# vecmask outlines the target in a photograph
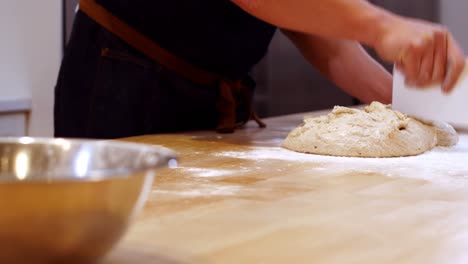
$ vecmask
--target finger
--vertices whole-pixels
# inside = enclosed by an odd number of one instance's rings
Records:
[[[421,44],[417,43],[419,44],[414,44],[409,47],[404,54],[402,62],[403,66],[404,69],[405,79],[408,84],[413,85],[417,84],[421,63]]]
[[[435,43],[434,45],[435,37],[431,35],[427,37],[426,44],[424,44],[424,50],[422,54],[421,61],[421,63],[418,76],[417,84],[418,86],[422,86],[429,85],[432,81],[432,77],[434,61],[434,51]]]
[[[462,50],[452,36],[448,36],[447,49],[448,47],[447,54],[447,65],[446,74],[442,85],[442,89],[446,94],[452,91],[455,85],[464,69],[465,65],[465,58],[464,54]]]
[[[435,37],[434,58],[434,62],[432,76],[432,81],[438,83],[442,83],[446,73],[447,59],[447,47],[448,37],[447,39],[448,33],[445,29],[436,33]]]
[[[397,59],[399,60],[395,62],[395,65],[396,67],[399,71],[404,73],[405,71],[405,70],[403,62],[403,58],[399,58],[401,59]]]

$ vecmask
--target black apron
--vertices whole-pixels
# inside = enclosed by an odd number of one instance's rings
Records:
[[[54,113],[55,119],[55,136],[62,137],[114,138],[148,134],[204,129],[213,129],[216,125],[217,116],[216,109],[216,90],[195,84],[166,69],[128,45],[93,21],[83,13],[78,12],[70,41],[63,60],[56,88]],[[247,59],[240,59],[233,62],[228,60],[231,55],[229,49],[225,50],[226,56],[220,57],[218,52],[210,53],[207,49],[201,64],[195,59],[186,57],[192,53],[198,56],[202,53],[206,39],[201,43],[196,39],[184,45],[191,46],[190,52],[178,50],[181,46],[172,43],[180,43],[180,39],[175,39],[163,34],[158,38],[150,32],[144,32],[149,36],[155,39],[179,55],[202,67],[213,70],[231,77],[245,76],[253,65],[266,53],[267,44],[255,54],[249,54],[253,49],[240,45],[244,49],[243,53]],[[220,34],[211,36],[210,40],[225,48],[229,45],[220,45],[226,37]],[[249,40],[256,44],[255,39],[242,39],[232,38],[240,42]],[[200,31],[204,34],[213,30],[208,28]],[[240,32],[231,29],[233,37]],[[237,12],[252,18],[235,7]],[[197,46],[201,47],[196,53],[192,50]],[[137,28],[136,22],[130,23]],[[258,30],[263,32],[265,27]],[[148,10],[140,6],[141,10]],[[163,37],[167,41],[160,41]],[[216,65],[211,68],[207,65]],[[114,1],[122,3],[126,1]],[[228,34],[228,30],[223,34]]]

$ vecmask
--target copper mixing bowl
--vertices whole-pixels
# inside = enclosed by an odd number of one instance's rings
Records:
[[[174,152],[163,147],[115,141],[103,141],[68,139],[25,138],[0,138],[0,263],[34,264],[67,263],[92,263],[104,256],[122,237],[134,217],[142,208],[150,191],[157,168],[164,167],[175,160]]]

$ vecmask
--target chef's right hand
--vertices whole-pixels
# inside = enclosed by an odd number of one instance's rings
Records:
[[[442,83],[442,90],[447,93],[451,91],[459,78],[465,66],[465,57],[464,53],[450,32],[443,26],[415,19],[410,19],[397,17],[387,26],[382,35],[378,38],[374,47],[378,54],[384,59],[396,64],[399,69],[403,72],[408,83],[414,85],[423,86],[435,83]]]

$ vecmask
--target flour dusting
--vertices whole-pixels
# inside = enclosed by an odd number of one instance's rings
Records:
[[[215,177],[221,177],[231,175],[235,173],[243,172],[247,170],[244,168],[239,169],[241,170],[230,170],[222,169],[204,168],[184,167],[179,166],[178,169],[182,172],[187,172],[194,177],[208,178]]]
[[[248,151],[234,151],[222,152],[215,155],[219,156],[255,160],[272,160],[291,161],[303,163],[318,163],[323,164],[323,169],[330,171],[354,171],[383,173],[390,177],[405,177],[423,179],[429,180],[435,182],[462,185],[468,185],[468,134],[460,135],[459,143],[456,146],[448,148],[444,147],[437,147],[430,151],[417,156],[393,158],[362,158],[340,157],[326,156],[298,153],[279,147],[255,147]]]
[[[201,186],[197,186],[190,190],[185,190],[183,191],[175,189],[176,190],[159,189],[153,190],[153,193],[158,194],[168,194],[186,196],[190,197],[211,196],[227,196],[232,195],[237,193],[241,190],[241,186],[225,185],[226,186],[218,185],[203,185]]]

